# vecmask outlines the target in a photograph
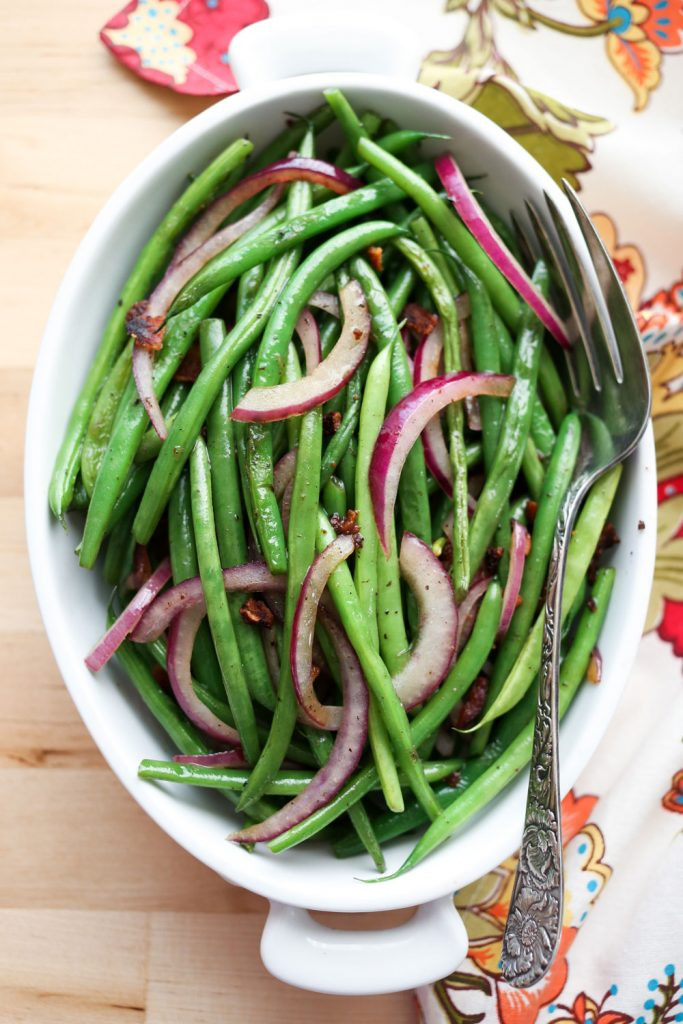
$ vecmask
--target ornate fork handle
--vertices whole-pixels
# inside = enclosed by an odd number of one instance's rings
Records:
[[[556,527],[548,575],[539,692],[524,828],[517,870],[503,942],[501,969],[506,982],[516,987],[529,987],[543,976],[552,962],[560,936],[563,900],[563,875],[558,754],[558,687],[561,622],[561,602],[570,524],[573,520],[576,502],[566,501]]]

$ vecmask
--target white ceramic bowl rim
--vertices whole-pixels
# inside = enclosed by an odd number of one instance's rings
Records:
[[[235,131],[230,127],[244,115],[252,115],[256,126],[259,109],[276,100],[281,110],[311,107],[311,96],[334,84],[354,96],[362,89],[377,107],[400,104],[459,126],[459,133],[499,152],[507,170],[528,182],[528,194],[546,188],[564,211],[565,199],[537,163],[497,127],[470,108],[422,85],[360,73],[325,73],[257,86],[216,104],[173,133],[119,187],[97,217],[71,263],[52,310],[37,363],[30,403],[26,452],[26,515],[30,556],[40,607],[57,662],[82,718],[115,773],[148,814],[185,849],[229,880],[272,899],[312,909],[375,911],[420,904],[453,891],[493,867],[512,852],[520,837],[525,785],[521,778],[455,837],[408,875],[381,885],[362,885],[354,876],[369,877],[364,859],[321,862],[321,853],[298,848],[276,858],[266,853],[248,854],[222,839],[230,829],[216,802],[139,781],[125,732],[137,729],[121,706],[130,703],[121,675],[112,670],[93,680],[81,660],[97,632],[86,606],[94,593],[103,598],[103,587],[88,580],[81,585],[65,560],[60,528],[49,518],[46,501],[47,483],[62,429],[79,380],[68,380],[78,363],[79,344],[65,361],[69,335],[84,310],[84,297],[93,294],[95,324],[82,323],[89,340],[79,347],[92,349],[105,313],[93,268],[107,266],[107,254],[122,241],[121,224],[143,197],[149,208],[145,223],[127,225],[128,251],[136,249],[168,201],[168,190],[153,187],[175,165],[192,167],[192,149],[212,134],[215,152]],[[590,693],[584,688],[563,725],[563,789],[572,784],[599,742],[619,698],[625,676],[632,663],[642,629],[654,555],[654,457],[651,431],[626,469],[632,494],[618,524],[625,542],[616,557],[623,562],[619,609],[610,609],[605,681]],[[156,728],[149,726],[149,757],[160,747]],[[628,526],[641,518],[653,527],[640,534]],[[393,848],[388,859],[392,867],[401,862],[401,853]],[[465,152],[461,159],[469,173],[471,160]],[[122,278],[125,261],[111,278]],[[83,621],[74,623],[75,605]]]

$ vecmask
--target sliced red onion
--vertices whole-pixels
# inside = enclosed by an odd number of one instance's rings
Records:
[[[153,352],[148,348],[134,345],[132,356],[132,369],[138,395],[146,410],[150,420],[158,436],[164,441],[167,436],[167,430],[163,414],[154,390],[153,375]]]
[[[237,747],[233,749],[207,754],[175,755],[173,759],[176,763],[198,765],[212,767],[230,767],[237,768],[248,767],[248,763],[241,748]]]
[[[356,280],[350,280],[341,290],[340,297],[344,318],[344,324],[338,341],[328,356],[308,375],[298,380],[269,387],[253,387],[243,398],[232,414],[233,419],[245,422],[268,422],[302,414],[332,398],[347,382],[360,364],[366,352],[370,333],[371,319],[362,288]]]
[[[233,746],[241,745],[240,737],[237,731],[220,720],[196,695],[191,678],[191,659],[196,635],[206,611],[202,606],[188,607],[175,616],[169,631],[167,653],[167,670],[172,690],[178,704],[187,717],[199,728],[210,737]]]
[[[451,581],[448,574],[429,546],[408,531],[403,533],[399,561],[401,573],[414,595],[418,608],[418,636],[407,661],[392,680],[394,688],[404,707],[409,710],[424,701],[435,691],[450,669],[454,657],[458,617]]]
[[[437,483],[448,496],[452,498],[453,488],[453,476],[449,453],[444,437],[440,417],[435,415],[427,424],[421,435],[426,464]],[[417,385],[423,381],[437,377],[443,352],[443,334],[440,322],[431,332],[424,337],[415,354],[413,382]]]
[[[241,843],[269,841],[306,818],[328,802],[341,788],[355,770],[360,761],[367,738],[369,706],[368,690],[355,652],[342,629],[331,615],[325,622],[339,661],[341,677],[343,702],[341,722],[328,760],[316,774],[304,791],[265,821],[242,830],[229,838]]]
[[[186,609],[195,608],[205,612],[204,596],[200,577],[196,576],[188,579],[170,588],[156,599],[137,620],[131,636],[133,642],[148,643],[158,639],[178,613]],[[252,562],[222,570],[226,592],[237,592],[255,593],[273,590],[285,591],[286,586],[286,575],[273,576],[263,563]]]
[[[305,309],[298,318],[295,328],[301,342],[305,358],[307,375],[311,374],[319,364],[321,360],[321,347],[319,326],[309,309]]]
[[[545,298],[538,290],[493,227],[471,191],[465,178],[452,155],[444,154],[435,159],[435,169],[459,216],[497,268],[534,311],[555,339],[565,348],[571,347],[563,325]]]
[[[279,459],[274,468],[274,475],[273,488],[275,497],[279,501],[282,497],[288,484],[293,480],[296,467],[296,460],[297,454],[296,449],[292,449]]]
[[[341,725],[342,709],[334,706],[325,706],[320,703],[314,691],[312,670],[314,634],[319,605],[329,577],[339,564],[348,558],[355,549],[353,538],[347,535],[339,535],[314,560],[304,579],[292,622],[292,638],[290,650],[290,664],[293,684],[298,703],[313,724],[322,729],[337,730]]]
[[[282,185],[296,181],[307,181],[313,184],[319,184],[338,194],[344,194],[354,190],[363,184],[361,180],[350,175],[343,170],[323,160],[292,155],[268,166],[246,177],[225,194],[213,202],[182,239],[174,252],[173,263],[180,262],[215,233],[231,213],[244,202],[272,185]]]
[[[316,290],[310,297],[307,305],[317,308],[338,319],[340,316],[340,306],[338,297],[331,293],[319,290]]]
[[[96,672],[105,665],[128,635],[137,627],[145,612],[171,577],[171,568],[170,561],[167,557],[159,565],[155,571],[137,592],[129,603],[85,659],[85,663],[91,671]]]
[[[466,596],[458,607],[458,626],[455,643],[457,655],[461,651],[470,636],[475,621],[478,606],[489,586],[490,578],[484,577],[473,582]]]
[[[504,590],[500,622],[496,639],[501,639],[507,631],[516,608],[521,585],[525,562],[530,536],[525,526],[517,520],[512,520],[512,527],[508,574]]]
[[[468,394],[482,394],[507,398],[515,384],[514,377],[497,374],[460,372],[425,381],[418,385],[391,410],[380,430],[374,449],[369,470],[369,480],[375,518],[381,543],[386,553],[390,551],[391,526],[400,475],[407,456],[428,422],[450,403],[461,400]]]

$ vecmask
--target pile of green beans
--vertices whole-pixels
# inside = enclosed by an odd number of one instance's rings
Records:
[[[301,719],[292,680],[290,654],[294,614],[307,571],[351,509],[362,540],[351,559],[332,572],[327,591],[367,682],[370,697],[368,741],[356,772],[324,806],[269,842],[275,853],[324,834],[339,858],[367,852],[379,871],[385,870],[382,844],[420,827],[427,829],[401,870],[417,863],[485,805],[529,762],[543,625],[542,599],[558,511],[573,477],[582,434],[541,325],[433,186],[433,171],[420,146],[437,144],[423,133],[389,124],[375,111],[356,112],[339,90],[330,90],[317,110],[290,124],[255,158],[248,140],[236,140],[186,187],[147,243],[123,288],[72,414],[54,468],[48,502],[57,519],[84,523],[78,554],[85,569],[99,565],[115,591],[108,621],[140,584],[139,567],[169,556],[174,585],[198,577],[207,609],[192,650],[192,680],[197,699],[240,736],[245,768],[145,760],[138,771],[142,778],[218,789],[251,822],[263,820],[306,789],[330,755],[332,737]],[[150,292],[170,261],[174,247],[208,203],[243,177],[294,149],[304,157],[326,156],[361,179],[359,187],[341,196],[302,180],[291,183],[267,217],[204,266],[174,300],[154,362],[154,385],[169,431],[163,443],[151,427],[132,378],[133,341],[126,336],[125,313]],[[403,325],[408,302],[442,325],[445,374],[470,365],[479,373],[510,373],[516,381],[509,398],[480,398],[478,422],[458,404],[447,408],[442,424],[453,478],[452,494],[443,494],[427,466],[421,443],[412,447],[401,473],[389,554],[382,549],[375,526],[369,478],[372,451],[387,413],[413,390],[412,351],[421,339]],[[298,380],[305,364],[294,327],[316,289],[337,294],[352,277],[363,289],[371,319],[370,343],[361,364],[334,398],[284,422],[242,424],[230,415],[249,389]],[[415,603],[401,578],[398,554],[405,531],[428,543],[450,572],[458,605],[482,576],[489,581],[444,681],[421,705],[406,714],[391,681],[406,663],[420,630]],[[560,708],[564,714],[584,678],[607,608],[615,570],[591,567],[620,480],[618,467],[597,483],[587,497],[572,535],[565,583]],[[116,656],[138,694],[168,735],[169,754],[203,755],[217,748],[183,711],[163,682],[168,657],[164,637],[150,644],[122,643]],[[226,593],[222,570],[256,560],[286,579],[283,600],[254,624],[243,593]],[[528,523],[530,539],[517,606],[504,637],[498,638],[513,518]],[[324,684],[333,694],[340,683],[339,665],[328,635],[318,623],[314,658]],[[274,487],[275,464],[290,451],[295,452],[287,521]],[[342,328],[332,314],[315,309],[324,360],[334,346]],[[177,374],[191,349],[199,368],[193,380]],[[541,261],[533,270],[534,285],[547,293],[548,272]],[[460,715],[475,691],[486,694],[465,723]],[[467,299],[466,332],[461,332],[463,299]]]

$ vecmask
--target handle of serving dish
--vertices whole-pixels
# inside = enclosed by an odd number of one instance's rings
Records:
[[[410,920],[393,928],[374,931],[353,931],[330,928],[313,919],[305,909],[272,902],[261,942],[261,957],[267,969],[279,979],[297,987],[335,995],[374,995],[419,987],[447,976],[461,964],[467,954],[468,940],[464,925],[454,905],[452,895],[421,905]]]
[[[355,19],[348,19],[348,26],[314,16],[304,18],[284,16],[260,21],[245,28],[235,35],[229,47],[230,64],[240,88],[298,75],[343,71],[368,72],[415,80],[419,67],[419,58],[415,43],[406,29],[395,24],[363,17],[362,31]]]

